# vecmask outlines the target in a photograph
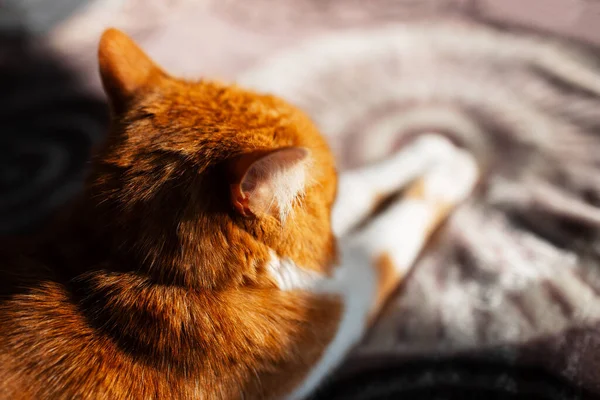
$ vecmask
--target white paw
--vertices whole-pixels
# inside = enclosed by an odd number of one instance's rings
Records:
[[[470,194],[477,182],[479,176],[479,172],[475,158],[466,151],[454,148],[452,154],[443,158],[423,176],[424,192],[425,198],[435,201],[442,201],[448,203],[456,203],[462,201]]]
[[[455,152],[456,148],[448,138],[438,134],[431,133],[422,135],[417,138],[410,144],[405,147],[400,153],[405,153],[414,154],[420,156],[425,156],[432,160],[432,161],[440,158],[444,158]]]

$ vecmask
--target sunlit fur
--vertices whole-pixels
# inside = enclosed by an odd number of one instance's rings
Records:
[[[248,398],[275,397],[296,387],[335,332],[342,306],[336,298],[279,290],[268,268],[272,255],[291,260],[309,271],[326,274],[336,258],[335,245],[329,217],[336,190],[335,164],[326,144],[309,119],[302,112],[277,98],[206,80],[191,82],[172,78],[155,66],[126,36],[112,29],[104,35],[99,48],[100,69],[113,112],[109,138],[92,160],[84,192],[44,236],[3,243],[0,276],[0,392],[3,398],[44,399],[102,398],[111,399],[192,399]],[[282,224],[277,216],[243,217],[232,208],[226,171],[228,160],[258,151],[268,151],[291,146],[306,148],[312,160],[300,202],[285,201],[292,204],[287,223]]]

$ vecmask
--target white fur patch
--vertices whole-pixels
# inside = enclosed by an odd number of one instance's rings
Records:
[[[340,364],[352,346],[358,342],[364,333],[368,317],[375,295],[377,277],[367,253],[349,245],[342,250],[342,258],[341,265],[336,268],[332,277],[325,277],[315,272],[303,269],[288,258],[279,258],[274,252],[267,268],[281,290],[307,290],[316,294],[329,294],[340,295],[344,309],[342,317],[335,337],[328,345],[321,359],[315,364],[302,384],[287,398],[292,399],[302,399],[309,395],[336,366]]]
[[[267,268],[271,276],[275,281],[280,289],[285,291],[298,290],[312,290],[317,286],[318,282],[326,278],[316,272],[307,270],[300,267],[288,258],[279,258],[272,250],[271,255],[271,259],[268,264]]]
[[[342,318],[339,324],[336,335],[326,348],[321,358],[313,367],[301,385],[294,390],[287,398],[291,400],[301,400],[314,391],[327,375],[342,362],[352,347],[357,344],[365,332],[368,318],[375,296],[377,278],[372,265],[372,261],[365,252],[356,247],[346,246],[342,251],[341,265],[335,270],[332,278],[320,280],[313,290],[315,293],[332,294],[339,294],[342,298],[344,308]]]
[[[424,194],[423,192],[424,200],[431,203],[447,203],[454,204],[463,200],[472,190],[478,178],[479,173],[475,158],[465,151],[456,149],[447,157],[439,161],[437,165],[427,174],[423,178]]]

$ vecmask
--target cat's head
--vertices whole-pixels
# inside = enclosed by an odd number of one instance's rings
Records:
[[[210,81],[189,81],[171,77],[160,68],[125,34],[111,28],[102,35],[99,47],[99,64],[102,80],[112,111],[112,125],[105,145],[96,153],[86,187],[87,199],[96,218],[94,224],[115,255],[134,262],[162,279],[206,287],[233,284],[257,284],[266,262],[271,256],[287,257],[308,270],[321,270],[329,266],[335,254],[335,244],[331,230],[330,213],[336,190],[336,178],[333,158],[324,139],[306,115],[281,99]]]

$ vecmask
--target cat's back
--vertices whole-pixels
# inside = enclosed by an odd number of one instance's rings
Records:
[[[84,398],[107,399],[146,398],[187,398],[184,394],[184,386],[174,377],[169,377],[167,372],[151,368],[151,362],[145,363],[129,354],[123,343],[118,343],[102,333],[81,307],[80,294],[73,293],[72,287],[41,261],[23,256],[11,255],[8,263],[6,258],[0,273],[0,365],[0,399],[63,399]]]
[[[336,300],[310,298],[267,288],[254,288],[248,291],[228,290],[207,294],[190,292],[176,287],[150,285],[145,279],[132,273],[98,271],[69,278],[56,263],[57,255],[33,249],[33,242],[21,241],[1,244],[0,296],[0,399],[61,399],[84,398],[102,399],[159,398],[204,399],[235,398],[240,391],[261,398],[291,390],[305,376],[297,371],[308,371],[324,350],[324,345],[333,336],[337,324],[333,323],[341,310]],[[254,373],[262,373],[260,385],[254,378]],[[282,376],[295,377],[283,383]],[[315,326],[323,335],[314,335]]]
[[[42,371],[51,371],[56,368],[64,368],[82,353],[80,338],[74,337],[73,332],[82,332],[82,324],[75,306],[69,297],[65,284],[53,268],[47,257],[42,256],[36,248],[40,243],[34,238],[10,238],[0,241],[0,349],[0,393],[3,398],[36,398],[40,393]]]

